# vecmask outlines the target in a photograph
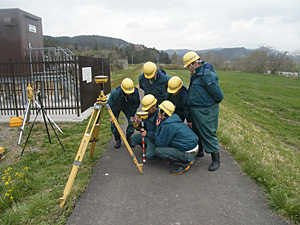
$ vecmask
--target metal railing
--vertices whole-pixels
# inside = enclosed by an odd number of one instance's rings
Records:
[[[22,115],[27,102],[27,97],[26,88],[29,83],[35,91],[39,90],[41,92],[41,96],[44,102],[44,106],[47,110],[49,114],[76,114],[80,117],[80,107],[78,63],[77,57],[66,50],[55,48],[45,48],[41,49],[31,49],[29,57],[18,61],[0,62],[0,115]],[[38,50],[42,51],[47,50],[52,51],[52,53],[46,54],[33,54],[33,50]]]

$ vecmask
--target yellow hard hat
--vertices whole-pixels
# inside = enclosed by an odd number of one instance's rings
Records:
[[[142,104],[142,108],[140,108],[144,111],[148,110],[151,107],[155,104],[156,104],[157,100],[152,94],[146,94],[148,95],[144,96],[141,102]]]
[[[159,106],[159,108],[163,110],[167,115],[172,116],[175,110],[175,106],[174,105],[171,101],[167,100],[163,101]]]
[[[200,59],[200,55],[199,57],[198,54],[196,52],[192,51],[191,51],[187,53],[183,56],[184,69],[185,68],[192,63],[199,59]]]
[[[122,81],[121,86],[122,90],[127,94],[132,94],[134,91],[134,85],[133,81],[129,78],[126,78]]]
[[[177,76],[175,76],[171,78],[168,82],[168,86],[167,91],[172,94],[176,93],[183,85],[183,83],[181,79]]]
[[[150,62],[146,62],[143,67],[143,70],[145,78],[149,79],[153,78],[156,72],[157,68],[155,64],[155,63],[148,61]]]

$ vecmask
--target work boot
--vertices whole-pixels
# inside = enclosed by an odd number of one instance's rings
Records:
[[[197,157],[204,157],[204,150],[201,142],[199,138],[198,147],[198,152],[196,156]]]
[[[120,149],[121,143],[120,134],[118,133],[114,135],[115,137],[116,145],[115,143],[114,148],[118,149],[119,147]]]
[[[219,152],[213,152],[211,153],[212,161],[212,162],[208,169],[210,171],[214,171],[218,169],[220,165],[220,157]]]
[[[180,161],[176,161],[178,162],[174,162],[173,164],[178,166],[176,170],[173,170],[169,172],[173,175],[180,175],[186,171],[190,169],[190,167],[189,163]]]
[[[174,158],[171,156],[169,156],[167,160],[168,162],[167,166],[168,165],[170,165],[176,162],[179,162],[179,160],[175,158]]]
[[[203,147],[200,147],[199,145],[199,150],[196,156],[197,157],[204,157],[204,151]]]
[[[131,148],[134,148],[135,147],[135,143],[134,145],[133,140],[132,142],[130,138],[133,133],[126,133],[126,137],[127,141]]]

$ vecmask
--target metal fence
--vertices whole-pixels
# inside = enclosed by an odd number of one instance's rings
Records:
[[[41,97],[44,107],[49,114],[77,114],[78,118],[80,115],[80,100],[78,62],[77,57],[66,56],[52,57],[52,56],[40,58],[32,56],[15,61],[0,62],[0,115],[22,115],[28,100],[27,97],[26,87],[30,84],[34,91],[34,97],[37,101],[37,91],[41,92]],[[34,104],[33,109],[37,108]],[[32,110],[34,115],[35,110]]]

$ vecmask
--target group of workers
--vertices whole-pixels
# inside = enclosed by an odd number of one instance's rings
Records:
[[[173,175],[178,175],[188,170],[194,162],[196,157],[203,157],[205,152],[211,155],[212,162],[208,169],[210,171],[214,171],[218,169],[220,165],[219,143],[216,134],[218,124],[219,104],[224,97],[218,83],[218,77],[215,70],[211,64],[201,60],[198,54],[194,51],[190,51],[184,55],[183,59],[184,67],[190,71],[190,81],[189,88],[186,87],[178,76],[171,77],[163,70],[158,69],[154,62],[146,62],[143,67],[143,72],[139,77],[139,88],[145,91],[141,102],[143,111],[148,113],[148,117],[143,120],[143,128],[139,119],[135,117],[136,112],[140,104],[140,99],[139,92],[131,79],[125,78],[117,88],[112,90],[108,102],[117,120],[121,111],[124,113],[128,121],[128,125],[126,129],[126,139],[131,147],[138,145],[142,146],[143,142],[142,137],[146,148],[146,159],[151,160],[158,158],[165,159],[171,164],[176,165],[176,169],[169,171]],[[121,138],[114,124],[111,122],[111,129],[116,141],[115,148],[120,148],[121,144]],[[135,129],[140,130],[140,133],[134,133]]]

